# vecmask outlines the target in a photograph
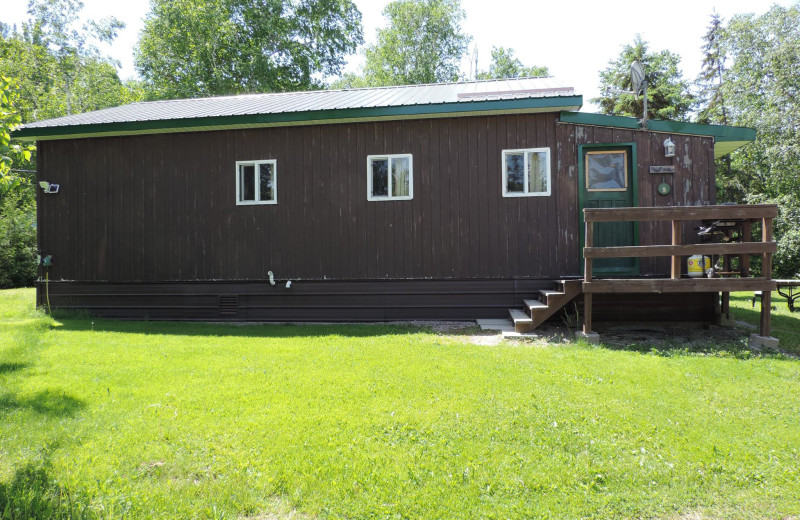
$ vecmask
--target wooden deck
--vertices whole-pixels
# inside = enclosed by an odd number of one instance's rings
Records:
[[[584,267],[584,281],[582,285],[584,296],[584,315],[583,334],[592,334],[592,295],[598,293],[668,293],[717,292],[722,294],[721,312],[728,314],[729,293],[735,291],[763,291],[763,297],[759,335],[766,338],[770,336],[771,291],[776,290],[776,282],[772,278],[772,256],[776,251],[776,245],[772,238],[772,224],[777,215],[777,205],[719,205],[715,206],[669,207],[600,208],[584,209],[585,230]],[[594,225],[598,222],[633,221],[665,221],[672,221],[672,243],[668,245],[655,245],[612,247],[594,247]],[[650,257],[671,256],[671,278],[659,279],[595,279],[592,272],[594,259],[626,257]],[[734,220],[742,223],[743,241],[735,243],[681,244],[684,223],[698,220]],[[739,256],[741,268],[737,277],[703,278],[681,277],[681,268],[684,256],[699,255],[710,255]],[[749,277],[750,255],[761,255],[762,261],[762,277]],[[750,233],[753,224],[761,224],[761,242],[749,242]]]

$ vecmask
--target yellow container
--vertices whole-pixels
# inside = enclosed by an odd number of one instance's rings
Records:
[[[696,255],[690,256],[687,261],[687,272],[689,277],[696,278],[703,277],[707,270],[711,268],[711,260],[709,256]]]

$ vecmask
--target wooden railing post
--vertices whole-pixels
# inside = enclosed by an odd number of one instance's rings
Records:
[[[771,313],[771,291],[762,291],[762,300],[760,320],[760,335],[763,337],[770,337],[771,333],[771,325],[770,321]],[[772,280],[772,253],[764,252],[762,255],[762,275],[765,280]],[[772,218],[762,218],[762,242],[767,243],[772,242]]]
[[[670,293],[691,292],[722,293],[722,305],[717,301],[715,311],[721,310],[729,317],[729,292],[734,291],[762,291],[762,304],[760,320],[760,334],[752,334],[750,340],[752,345],[770,346],[777,345],[778,341],[770,336],[771,291],[777,286],[772,277],[772,258],[777,250],[773,237],[773,222],[778,213],[776,205],[719,205],[721,206],[593,208],[584,208],[584,312],[583,329],[578,335],[591,336],[597,342],[597,334],[592,332],[592,299],[594,293]],[[671,221],[672,245],[618,246],[594,246],[595,223],[615,221],[631,222]],[[636,258],[671,257],[670,279],[633,279],[593,280],[593,259],[630,257]],[[742,221],[742,243],[683,244],[683,222],[698,220],[728,220]],[[723,255],[727,272],[730,256],[739,256],[743,278],[719,278],[715,279],[695,278],[681,279],[681,264],[683,257],[691,255]],[[762,254],[763,277],[749,277],[749,255]],[[752,240],[752,222],[761,222],[762,241]]]
[[[591,333],[592,329],[592,294],[588,292],[584,292],[584,316],[583,333],[587,335]],[[585,221],[585,247],[589,248],[593,247],[594,222]],[[591,282],[592,278],[593,259],[589,258],[584,255],[584,282]]]
[[[682,240],[681,236],[682,228],[681,221],[677,220],[672,220],[672,245],[681,245]],[[672,256],[671,263],[671,279],[679,279],[681,272],[681,261],[682,257],[678,256]]]
[[[740,269],[740,277],[750,277],[750,254],[739,255]],[[749,220],[742,223],[741,231],[742,235],[739,241],[743,243],[750,242],[752,238],[752,224]]]

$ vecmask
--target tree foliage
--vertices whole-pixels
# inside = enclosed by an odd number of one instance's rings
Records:
[[[239,93],[305,90],[320,86],[322,77],[338,74],[344,64],[346,55],[351,54],[362,41],[361,14],[351,0],[151,0],[151,8],[135,52],[136,67],[154,98],[176,98]]]
[[[378,30],[376,43],[366,48],[363,76],[352,76],[348,79],[356,86],[378,86],[434,83],[455,81],[459,78],[460,64],[471,38],[463,32],[461,27],[465,14],[460,5],[460,0],[395,0],[387,5],[383,12],[389,23],[387,27]]]
[[[746,193],[759,193],[773,198],[791,194],[800,198],[800,177],[797,173],[800,167],[800,89],[800,5],[788,8],[774,6],[762,16],[740,15],[733,17],[724,32],[723,48],[731,62],[730,68],[724,72],[722,89],[732,121],[737,125],[755,128],[758,134],[755,143],[737,152],[733,158],[735,165],[750,174],[742,187]]]
[[[491,62],[488,71],[482,71],[478,73],[477,79],[496,79],[530,77],[540,77],[549,76],[549,71],[547,67],[536,66],[526,67],[514,54],[514,50],[510,48],[498,47],[493,47],[491,53]]]
[[[641,36],[637,34],[632,45],[625,45],[617,58],[609,62],[609,66],[600,74],[602,96],[591,101],[599,104],[601,112],[606,114],[643,117],[643,99],[630,94],[614,92],[620,90],[631,90],[630,64],[638,59],[644,66],[647,84],[648,118],[654,119],[687,120],[692,104],[692,97],[689,91],[689,83],[683,77],[679,68],[680,56],[669,51],[650,52],[648,43],[642,40]]]
[[[117,32],[124,25],[112,17],[101,21],[91,21],[82,25],[78,24],[78,17],[83,5],[79,0],[32,0],[29,4],[29,20],[18,30],[5,27],[0,31],[0,74],[17,78],[20,97],[19,109],[23,123],[114,106],[136,98],[139,92],[122,83],[117,74],[117,63],[101,54],[98,48],[100,44],[113,42]]]
[[[26,166],[31,157],[32,147],[12,142],[9,134],[19,125],[21,118],[15,106],[19,98],[15,81],[0,75],[0,288],[17,287],[31,285],[36,275],[36,270],[33,260],[36,245],[35,206],[33,186],[29,178],[13,169]]]
[[[0,76],[0,198],[12,190],[19,188],[25,181],[25,177],[15,173],[14,166],[23,167],[30,162],[33,146],[12,142],[10,134],[21,122],[21,117],[16,107],[19,99],[18,88],[15,81],[4,76]]]
[[[732,200],[739,202],[775,203],[779,205],[779,217],[774,225],[779,250],[775,256],[775,275],[782,277],[800,277],[800,205],[800,109],[800,3],[789,7],[774,6],[760,17],[750,14],[733,16],[726,26],[717,30],[719,61],[731,65],[727,68],[721,67],[721,82],[717,99],[701,90],[701,98],[706,100],[699,113],[722,113],[722,107],[712,105],[715,100],[721,103],[730,124],[755,128],[757,133],[756,141],[731,154],[731,169],[718,168],[718,180]]]

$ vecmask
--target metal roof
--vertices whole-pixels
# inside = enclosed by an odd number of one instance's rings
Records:
[[[498,111],[517,109],[540,111],[577,110],[583,99],[575,94],[574,89],[553,78],[522,78],[512,79],[340,90],[327,90],[243,95],[147,102],[143,102],[30,123],[15,131],[15,137],[22,139],[62,138],[95,135],[122,135],[134,133],[199,130],[243,126],[265,126],[271,124],[296,124],[306,121],[358,120],[404,116],[439,116],[451,113]]]

